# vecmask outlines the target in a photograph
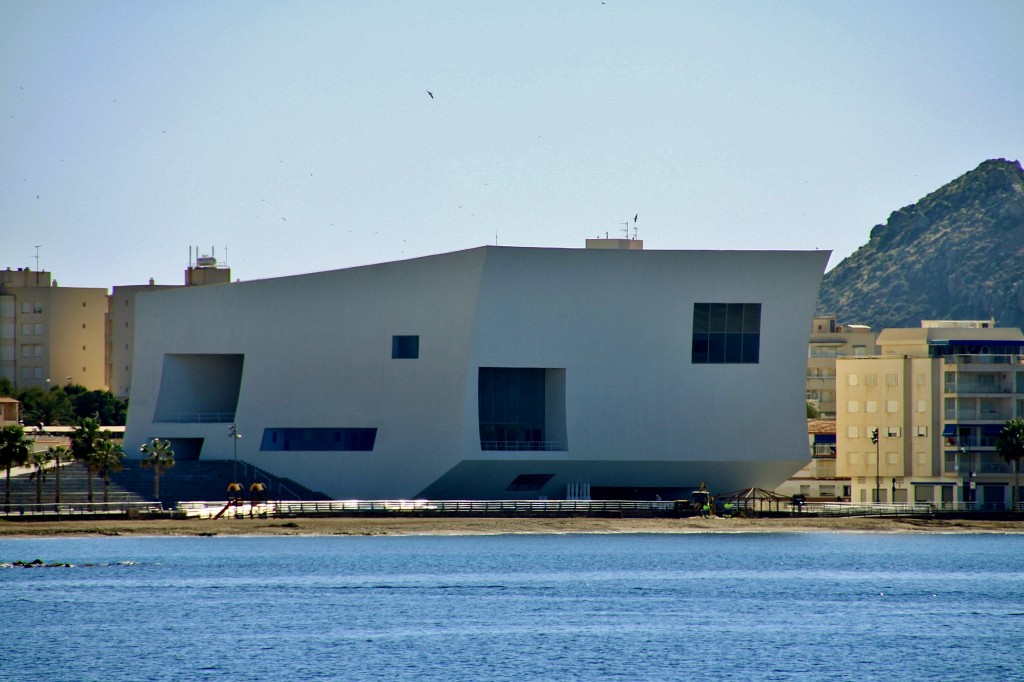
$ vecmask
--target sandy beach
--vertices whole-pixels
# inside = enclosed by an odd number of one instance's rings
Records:
[[[687,533],[844,532],[927,533],[1024,533],[1024,520],[885,518],[732,518],[602,518],[588,517],[554,518],[348,517],[314,518],[245,518],[201,519],[22,521],[0,520],[0,537],[65,536],[143,536],[318,535],[322,536],[415,535],[449,535],[595,533]]]

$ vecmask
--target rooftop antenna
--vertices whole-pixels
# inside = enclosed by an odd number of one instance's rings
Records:
[[[624,227],[625,238],[629,240],[629,221],[627,221],[622,224],[626,227]]]
[[[41,245],[35,245],[35,251],[36,271],[38,272],[40,271],[39,264],[39,250],[41,247]]]

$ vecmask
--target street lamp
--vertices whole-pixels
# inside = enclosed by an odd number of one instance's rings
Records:
[[[880,459],[879,452],[880,448],[879,441],[879,429],[876,427],[872,432],[872,441],[876,446],[876,477],[875,496],[874,501],[876,504],[880,503]]]
[[[229,437],[232,437],[233,445],[234,467],[233,476],[234,483],[238,481],[237,467],[238,463],[237,458],[237,442],[242,436],[238,432],[236,423],[232,423],[229,429]]]

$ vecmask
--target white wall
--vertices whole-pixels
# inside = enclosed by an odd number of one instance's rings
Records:
[[[807,460],[803,380],[809,323],[828,252],[680,252],[486,247],[428,258],[272,280],[144,294],[138,297],[137,338],[127,444],[153,437],[206,437],[202,458],[231,458],[227,424],[152,424],[165,353],[240,353],[246,355],[238,405],[239,457],[335,497],[409,497],[431,491],[458,496],[498,497],[517,473],[556,473],[546,494],[555,497],[568,481],[599,485],[690,485],[706,479],[719,493],[748,485],[775,486]],[[480,366],[565,368],[567,452],[480,452],[476,381]],[[760,363],[755,365],[691,365],[693,302],[762,303]],[[311,427],[377,427],[374,452],[259,452],[264,428]],[[420,336],[419,360],[391,359],[391,336],[408,334]]]

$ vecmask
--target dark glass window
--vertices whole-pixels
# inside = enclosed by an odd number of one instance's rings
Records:
[[[328,427],[326,428],[268,428],[264,430],[260,451],[373,451],[377,429],[373,428]]]
[[[691,349],[691,363],[696,364],[755,364],[759,362],[761,303],[695,303],[693,315],[693,333]]]
[[[478,379],[478,399],[481,448],[485,450],[544,450],[549,446],[545,442],[545,368],[506,368],[480,367]]]
[[[396,335],[392,337],[392,359],[417,359],[419,356],[419,335],[408,335],[402,336]]]

